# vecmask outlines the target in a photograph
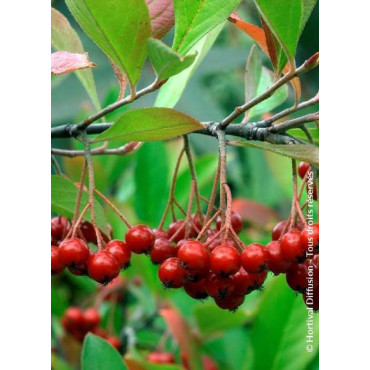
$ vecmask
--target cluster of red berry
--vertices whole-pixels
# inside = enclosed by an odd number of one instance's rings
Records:
[[[99,311],[94,308],[89,308],[84,311],[77,307],[69,307],[65,312],[62,318],[61,322],[66,332],[73,336],[77,340],[82,342],[87,333],[90,332],[101,337],[105,339],[114,347],[119,351],[122,345],[118,337],[109,334],[104,330],[98,327],[101,321],[101,317]]]

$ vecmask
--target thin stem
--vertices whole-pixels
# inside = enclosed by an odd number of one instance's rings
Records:
[[[200,194],[200,199],[206,203],[208,206],[210,203],[210,201],[205,197],[201,195]],[[212,206],[212,210],[214,211],[218,211],[220,209],[218,208],[213,204]]]
[[[57,175],[61,176],[65,176],[64,175],[58,162],[54,155],[51,155],[51,161],[55,171]]]
[[[218,210],[205,224],[199,233],[196,239],[196,240],[200,240],[216,218],[220,215],[221,212]]]
[[[310,114],[283,122],[272,126],[268,130],[273,133],[280,131],[284,131],[301,125],[305,123],[311,122],[319,120],[319,112],[315,112],[317,113]]]
[[[79,226],[88,209],[90,208],[91,204],[92,203],[88,202],[77,219],[76,220],[72,227],[72,237],[75,237],[76,234]]]
[[[223,185],[227,183],[226,178],[226,150],[225,135],[224,131],[218,129],[217,133],[219,145],[219,152],[220,174],[220,207],[219,207],[221,211],[221,224],[222,228],[225,224],[226,210],[226,208],[225,189]]]
[[[161,219],[160,223],[158,227],[159,230],[162,230],[169,211],[174,199],[176,183],[178,172],[180,166],[181,160],[185,151],[184,147],[180,152],[175,166],[174,173],[172,179],[170,190],[169,198],[164,212]]]
[[[245,247],[244,248],[244,243],[242,241],[236,233],[232,227],[231,226],[230,231],[231,235],[233,239],[237,245],[238,248],[241,253],[243,251]]]
[[[205,243],[205,246],[207,246],[214,242],[221,234],[222,233],[224,232],[224,227],[221,227],[219,231],[213,236]]]
[[[217,169],[216,172],[214,180],[210,198],[208,204],[208,206],[204,222],[207,223],[209,219],[213,209],[217,191],[219,179],[220,177],[220,161],[218,161]]]
[[[94,189],[94,191],[99,197],[103,199],[106,204],[115,212],[126,225],[129,228],[133,227],[132,226],[128,220],[112,202],[103,194],[98,190],[96,189]]]
[[[232,227],[231,226],[231,222],[232,202],[232,197],[231,192],[229,187],[225,182],[223,185],[226,194],[227,202],[226,214],[225,221],[225,231],[223,234],[222,242],[224,243],[226,240],[228,236],[229,232]]]
[[[191,230],[191,224],[190,220],[191,220],[192,207],[193,203],[193,199],[195,192],[195,182],[193,179],[191,182],[191,188],[188,202],[188,206],[186,214],[185,223],[186,227],[185,232],[185,238],[187,238],[188,237]]]
[[[78,191],[77,193],[76,200],[75,209],[72,221],[72,226],[73,228],[75,224],[78,217],[80,206],[82,194],[86,172],[86,161],[84,161],[82,168],[81,173]]]
[[[201,208],[199,191],[197,183],[197,179],[193,160],[189,143],[189,140],[187,135],[183,135],[184,141],[184,146],[188,161],[191,177],[194,182],[195,186],[194,188],[196,203],[197,213],[200,221],[202,224],[202,212]]]

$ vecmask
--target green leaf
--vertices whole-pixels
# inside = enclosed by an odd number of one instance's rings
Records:
[[[167,108],[144,108],[140,109],[136,109],[125,112],[109,129],[96,137],[95,142],[110,140],[145,141],[151,141],[166,140],[204,128],[204,126],[197,120],[185,114],[175,110]]]
[[[194,44],[210,31],[228,18],[229,15],[240,1],[241,0],[174,0],[175,22],[175,33],[173,49],[184,55]]]
[[[56,316],[61,317],[66,309],[68,308],[68,302],[63,290],[57,289],[56,289],[54,285],[51,285],[51,313]]]
[[[78,188],[69,180],[61,176],[51,175],[51,211],[69,218],[71,219],[74,213]],[[96,220],[99,227],[104,233],[108,233],[106,220],[103,208],[96,200],[95,202]],[[88,195],[86,191],[83,191],[82,194],[80,212],[88,201]],[[85,215],[84,219],[91,221],[90,210],[88,210]]]
[[[184,56],[178,54],[161,41],[156,39],[150,38],[148,42],[148,52],[150,60],[157,74],[159,80],[166,79],[179,73],[190,66],[194,61],[196,57],[196,54],[192,54]]]
[[[72,367],[62,359],[58,356],[52,353],[51,356],[51,366],[52,370],[72,370]]]
[[[55,9],[51,7],[51,45],[57,50],[61,50],[76,53],[84,53],[84,49],[81,41],[75,30],[74,30],[65,16]],[[96,109],[100,110],[101,108],[97,93],[94,79],[92,71],[88,69],[75,71],[78,78],[84,87],[91,99]]]
[[[118,351],[111,346],[107,341],[90,333],[85,337],[81,358],[82,364],[82,370],[123,370],[127,369]]]
[[[302,130],[299,128],[289,129],[288,133],[296,138],[307,141],[308,140],[306,135],[303,130]],[[315,144],[319,144],[319,129],[317,128],[307,128],[311,135],[313,139]]]
[[[302,0],[287,0],[283,1],[277,0],[255,0],[256,5],[272,33],[280,43],[289,61],[293,61],[295,56],[299,37],[301,32],[301,21],[303,9],[302,8]],[[278,70],[279,74],[286,64],[286,59],[280,54],[279,68]]]
[[[241,310],[234,312],[230,312],[219,308],[212,302],[208,302],[194,308],[194,316],[201,334],[201,335],[206,337],[219,332],[220,333],[227,330],[234,328],[239,327],[245,323],[248,318],[246,314]]]
[[[169,192],[168,169],[168,160],[165,146],[163,142],[152,142],[144,144],[137,154],[137,163],[135,171],[135,176],[136,192],[139,196],[135,196],[135,209],[140,220],[156,226],[159,222],[161,218],[161,213],[165,207]]]
[[[252,118],[271,111],[275,108],[282,104],[288,97],[288,89],[287,85],[283,85],[283,86],[276,90],[271,97],[252,108],[249,112],[249,117]],[[261,94],[267,90],[274,82],[274,76],[272,72],[265,67],[263,67],[260,79],[258,85],[257,92],[256,96]]]
[[[284,370],[305,369],[310,362],[314,359],[318,350],[318,315],[313,313],[313,327],[314,335],[313,352],[306,352],[306,335],[308,334],[307,323],[310,313],[306,308],[301,295],[298,296],[288,287],[284,276],[277,276],[267,286],[262,295],[258,311],[251,333],[251,339],[254,349],[254,357],[245,358],[243,369],[280,370]]]
[[[292,144],[288,145],[272,144],[265,142],[254,141],[234,140],[229,143],[236,146],[241,146],[248,147],[257,148],[270,151],[284,156],[303,161],[307,162],[313,165],[319,166],[319,148],[313,145],[309,144]]]
[[[258,95],[258,89],[262,73],[262,61],[261,57],[260,52],[256,45],[253,45],[250,51],[247,61],[245,72],[245,76],[244,80],[245,86],[245,101],[247,102],[251,100]]]
[[[144,62],[147,55],[147,40],[151,33],[150,22],[148,10],[145,0],[110,0],[106,1],[94,0],[65,0],[71,12],[87,35],[111,58],[117,67],[127,75],[130,81],[131,85],[136,85],[139,79]]]
[[[177,75],[170,78],[160,89],[155,102],[155,107],[166,107],[171,108],[175,106],[179,100],[185,88],[191,77],[209,51],[224,26],[225,22],[223,23],[210,32],[193,46],[189,51],[187,55],[197,53],[195,61],[192,65]]]
[[[303,7],[301,23],[300,29],[300,33],[302,33],[305,26],[315,6],[317,2],[317,0],[303,0]]]

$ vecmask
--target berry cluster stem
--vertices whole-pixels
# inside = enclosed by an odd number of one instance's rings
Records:
[[[76,223],[78,216],[80,208],[82,194],[86,172],[86,169],[87,165],[85,160],[82,167],[81,173],[78,191],[77,193],[76,200],[75,209],[72,221],[72,228],[75,228]]]
[[[219,145],[219,155],[220,177],[220,199],[221,221],[221,228],[225,227],[226,213],[226,201],[224,184],[228,183],[226,182],[226,149],[225,132],[221,130],[217,130],[217,133]]]

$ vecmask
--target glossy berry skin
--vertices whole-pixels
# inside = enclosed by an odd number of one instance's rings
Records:
[[[255,279],[251,278],[252,275],[246,272],[242,266],[237,273],[233,275],[234,285],[234,293],[241,296],[249,294],[250,292],[254,290],[255,286],[254,280]]]
[[[245,298],[246,297],[242,295],[238,295],[234,293],[231,293],[230,295],[225,298],[221,299],[215,299],[215,304],[216,302],[217,306],[223,309],[226,309],[230,311],[234,311],[244,302]]]
[[[207,278],[205,285],[207,293],[212,297],[216,299],[221,299],[225,298],[231,294],[233,292],[234,288],[234,281],[232,276],[227,278],[222,278],[218,276],[211,272]]]
[[[161,264],[159,268],[158,273],[159,278],[165,287],[170,288],[179,288],[183,286],[185,282],[186,278],[186,271],[181,267],[179,263],[179,258],[173,257],[166,260]]]
[[[235,274],[239,270],[241,265],[241,261],[240,256],[238,252],[235,248],[228,245],[219,245],[211,252],[209,260],[210,262],[210,269],[217,275],[224,277]]]
[[[294,262],[300,257],[304,254],[304,249],[302,248],[301,241],[301,232],[297,230],[292,230],[282,236],[280,243],[282,255],[285,260],[289,262]]]
[[[59,243],[68,232],[70,230],[71,224],[69,220],[65,217],[61,216],[58,216],[51,219],[51,236],[52,242],[56,243],[55,244]]]
[[[241,216],[238,212],[232,211],[231,214],[231,224],[234,231],[238,234],[242,231],[243,225],[243,221]],[[218,217],[216,221],[216,226],[217,230],[220,230],[221,228],[221,217]]]
[[[151,363],[162,364],[168,364],[175,363],[175,359],[172,353],[166,352],[152,352],[147,356],[146,360]]]
[[[127,268],[130,264],[131,255],[131,251],[128,247],[123,241],[117,240],[113,240],[106,244],[105,249],[105,250],[111,254],[116,258],[119,263],[121,268]]]
[[[203,279],[196,282],[192,282],[184,284],[184,288],[187,294],[191,297],[195,299],[206,299],[208,296],[208,292],[207,294],[205,283],[205,279]]]
[[[115,336],[107,336],[105,339],[115,348],[118,350],[120,350],[122,346],[122,344],[120,340],[120,339]]]
[[[301,231],[301,244],[304,251],[308,251],[310,247],[311,248],[318,250],[319,246],[319,224],[313,224],[311,227],[307,226]]]
[[[62,324],[65,330],[69,332],[72,332],[78,330],[83,330],[85,325],[85,321],[84,319],[83,312],[80,308],[76,307],[69,307],[65,312],[62,318]]]
[[[118,276],[121,267],[117,259],[111,254],[107,251],[103,250],[104,251],[99,251],[95,253],[89,258],[88,263],[88,273],[91,278],[100,283],[105,284],[109,283],[113,279]]]
[[[266,248],[269,254],[268,263],[268,269],[276,275],[283,273],[286,273],[291,265],[291,262],[284,260],[281,250],[281,246],[279,241],[274,240],[267,244]]]
[[[155,239],[164,238],[164,239],[168,239],[169,237],[168,238],[168,233],[164,230],[156,229],[154,229],[152,230],[155,237]]]
[[[161,238],[159,238],[155,240],[153,248],[149,254],[151,259],[154,264],[160,264],[166,260],[166,259],[177,256],[177,248],[173,246],[171,242],[167,239]]]
[[[193,282],[197,282],[207,277],[209,273],[209,268],[207,265],[204,269],[200,270],[185,270],[186,274],[186,281],[190,283]]]
[[[59,248],[55,246],[51,246],[51,274],[54,275],[59,274],[63,272],[65,267],[61,262],[59,259]]]
[[[278,222],[273,229],[272,232],[271,237],[272,235],[272,240],[278,240],[280,237],[285,227],[287,222],[284,220],[279,222]]]
[[[249,245],[245,248],[241,254],[241,261],[242,265],[246,272],[256,274],[264,271],[267,269],[269,254],[267,250],[264,246],[260,244],[255,243]]]
[[[303,179],[307,172],[308,171],[309,171],[311,167],[310,164],[309,164],[305,162],[300,162],[299,166],[298,167],[298,173],[300,177],[301,178]]]
[[[86,330],[91,330],[99,325],[101,320],[100,314],[98,310],[92,307],[83,312],[84,324]]]
[[[59,247],[59,258],[62,263],[67,266],[76,266],[85,263],[89,257],[90,251],[86,243],[82,240],[78,238],[72,238],[63,241]]]
[[[209,259],[209,254],[207,249],[201,242],[195,241],[187,241],[179,248],[178,252],[178,256],[181,266],[185,269],[190,271],[194,271],[203,270],[208,267]]]
[[[294,263],[290,268],[286,274],[286,280],[288,284],[291,289],[301,293],[304,293],[306,289],[308,286],[308,279],[307,281],[308,273],[308,268],[306,264],[300,264]]]
[[[186,228],[184,225],[184,221],[183,220],[179,220],[171,223],[169,226],[167,234],[168,234],[168,238],[175,242],[179,242],[181,240],[185,238],[185,234]],[[176,234],[177,234],[173,239],[172,237]],[[180,229],[181,229],[179,232],[177,231]]]
[[[236,246],[233,240],[227,239],[223,244],[221,237],[218,237],[215,239],[209,244],[207,244],[210,240],[214,237],[213,236],[209,236],[206,240],[205,244],[206,244],[209,251],[211,252],[217,247],[222,244],[234,247]]]
[[[77,276],[80,276],[87,275],[87,262],[85,262],[77,265],[69,266],[68,269],[71,273]]]
[[[140,254],[145,253],[149,253],[154,244],[155,236],[151,229],[144,225],[137,225],[130,228],[127,232],[125,238],[126,243],[128,247],[133,253]]]

